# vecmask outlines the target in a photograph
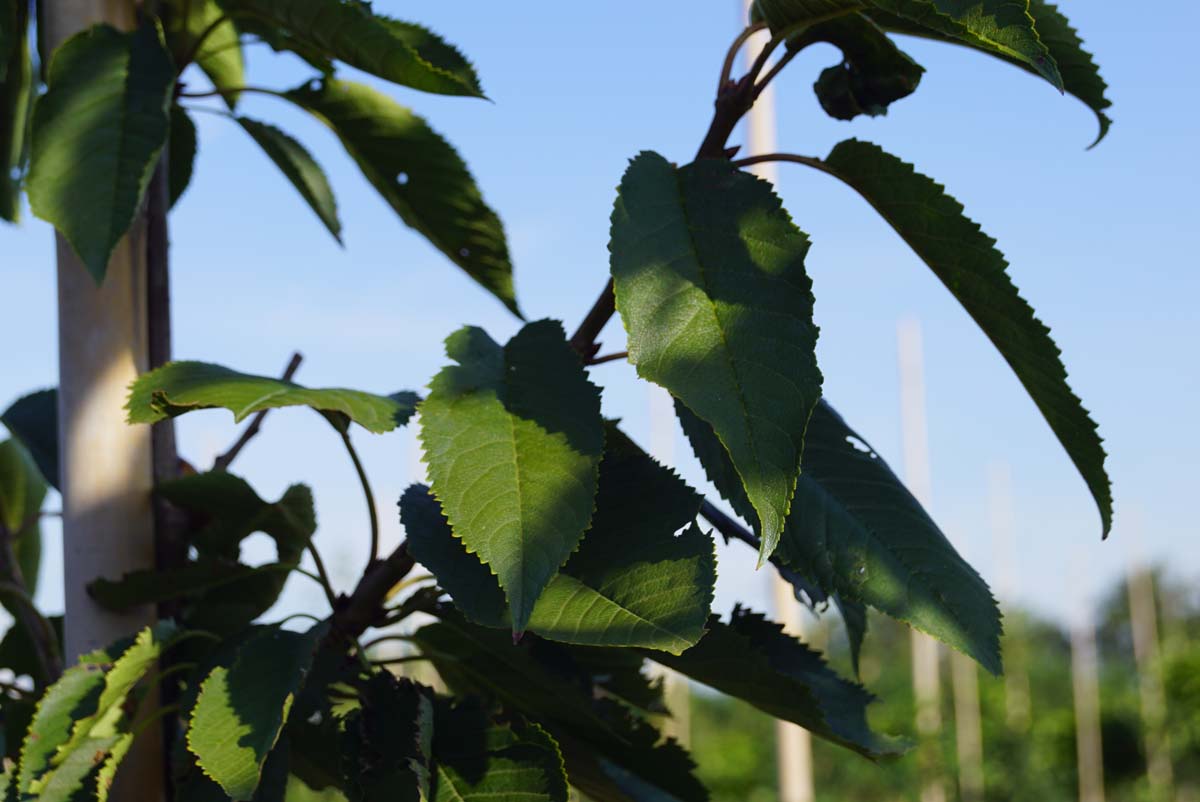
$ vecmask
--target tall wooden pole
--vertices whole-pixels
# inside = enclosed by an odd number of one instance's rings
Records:
[[[790,722],[776,720],[777,771],[780,802],[814,802],[814,789],[811,735],[808,731]],[[775,88],[770,83],[759,97],[746,118],[746,156],[777,151]],[[799,608],[791,585],[772,570],[767,573],[777,618],[789,634],[798,637],[803,635]],[[747,67],[770,39],[769,33],[761,32],[749,40],[745,51]],[[777,165],[770,162],[751,166],[750,171],[775,185],[779,184]],[[753,0],[741,0],[742,24],[748,19]]]
[[[1105,802],[1099,687],[1099,665],[1090,600],[1082,588],[1075,588],[1078,600],[1071,633],[1071,664],[1077,752],[1077,771],[1079,802]],[[1086,557],[1081,555],[1076,564],[1077,576],[1086,576]]]
[[[919,323],[914,320],[904,320],[898,325],[898,355],[899,359],[902,442],[906,486],[926,509],[931,505],[932,493],[931,470],[929,461],[921,331]],[[918,753],[922,779],[921,802],[946,802],[946,791],[939,742],[942,725],[940,702],[940,646],[936,640],[914,629],[910,635],[913,691],[916,708],[916,728],[919,740]]]
[[[1137,555],[1129,561],[1131,568],[1127,577],[1127,587],[1133,644],[1138,673],[1139,694],[1147,758],[1147,777],[1153,802],[1172,802],[1174,781],[1169,735],[1166,726],[1166,707],[1161,674],[1158,613],[1153,574]],[[1136,549],[1139,531],[1127,532],[1126,542]]]
[[[67,660],[127,635],[154,621],[156,612],[151,605],[121,614],[103,610],[87,595],[86,586],[97,577],[117,577],[136,569],[155,568],[154,518],[150,500],[154,469],[150,427],[126,425],[124,407],[128,386],[150,363],[150,342],[148,316],[147,227],[144,213],[116,248],[103,283],[99,288],[63,237],[57,237],[59,340],[59,417],[65,581],[65,649]],[[101,21],[128,31],[136,25],[134,0],[42,0],[45,42],[53,49],[75,33]],[[116,802],[160,799],[163,786],[162,747],[160,739],[143,737],[126,760],[112,798]]]

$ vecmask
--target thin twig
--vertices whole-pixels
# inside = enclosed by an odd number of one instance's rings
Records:
[[[768,162],[784,162],[801,164],[827,173],[830,172],[824,162],[817,158],[785,153],[771,153],[734,160],[733,164],[740,168]]]
[[[411,655],[401,657],[377,660],[370,661],[373,666],[382,666],[432,660],[431,656],[423,654]]]
[[[750,25],[741,32],[728,49],[718,84],[718,93],[729,83],[736,60],[738,54],[745,43],[758,32],[764,30],[768,27],[764,21]]]
[[[250,86],[237,86],[239,87],[217,88],[203,92],[178,92],[176,97],[193,99],[233,95],[244,93],[264,94],[276,97],[287,99],[286,93],[264,87]]]
[[[754,87],[753,94],[755,101],[779,73],[802,51],[799,47],[794,49],[789,49],[787,53],[773,65],[763,77],[757,81]]]
[[[223,454],[217,457],[211,469],[216,472],[225,472],[244,447],[258,434],[270,409],[263,409],[257,413],[235,443]],[[290,381],[294,376],[303,361],[302,353],[294,352],[282,376],[282,381]]]
[[[571,338],[570,344],[582,357],[586,361],[594,356],[598,347],[595,342],[600,332],[611,318],[615,311],[614,281],[610,278],[605,287]]]
[[[598,356],[593,358],[586,363],[589,365],[597,365],[628,358],[628,351],[622,351],[600,356]]]
[[[318,580],[324,591],[328,602],[332,610],[336,610],[338,606],[336,591],[334,589],[322,558],[311,538],[307,543],[307,547],[317,570]]]
[[[368,565],[378,560],[380,533],[380,528],[374,495],[365,469],[357,452],[352,443],[348,430],[340,432],[344,444],[353,464],[363,492],[369,515],[370,535],[370,547]]]

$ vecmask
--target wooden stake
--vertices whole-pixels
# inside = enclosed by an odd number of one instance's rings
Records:
[[[1081,608],[1072,627],[1071,638],[1071,658],[1077,751],[1077,766],[1079,802],[1101,802],[1105,800],[1098,672],[1098,659],[1092,620],[1085,603],[1081,602]],[[1084,559],[1076,569],[1083,570]]]
[[[1127,586],[1134,650],[1138,673],[1139,692],[1147,759],[1147,775],[1153,802],[1169,802],[1174,798],[1173,789],[1174,782],[1169,736],[1166,726],[1166,704],[1162,685],[1159,643],[1159,627],[1153,574],[1138,560],[1130,560],[1131,568],[1127,578]]]
[[[119,577],[130,571],[155,568],[154,519],[151,504],[153,461],[150,427],[126,425],[124,406],[129,384],[149,365],[147,229],[144,213],[116,248],[103,284],[99,288],[64,238],[57,236],[59,340],[59,417],[65,584],[65,650],[68,663],[80,654],[104,646],[156,620],[152,605],[119,614],[102,609],[87,595],[86,585],[98,577]],[[102,21],[128,31],[136,25],[135,3],[130,0],[44,0],[42,21],[48,47],[54,48],[75,33]],[[159,738],[142,737],[124,761],[111,797],[114,802],[162,799],[164,785],[162,744]]]
[[[919,321],[906,320],[899,323],[898,332],[902,442],[906,485],[920,503],[928,509],[932,499],[931,469],[929,461],[921,332]],[[946,802],[946,790],[939,744],[942,722],[940,703],[940,646],[936,640],[914,629],[910,633],[913,690],[916,707],[916,728],[919,740],[918,753],[922,779],[921,802]]]

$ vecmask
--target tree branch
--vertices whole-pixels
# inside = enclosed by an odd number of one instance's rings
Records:
[[[355,639],[380,619],[390,590],[413,569],[415,561],[409,553],[406,543],[401,543],[386,559],[374,562],[366,571],[349,597],[339,597],[336,611],[333,617],[333,629],[331,636]]]
[[[370,547],[368,565],[378,559],[380,530],[378,516],[373,491],[364,467],[357,452],[352,443],[348,430],[340,433],[341,437],[353,464],[363,492],[369,515],[370,533]]]
[[[257,413],[235,443],[223,454],[217,457],[211,470],[219,472],[225,472],[244,447],[258,434],[269,409],[264,409]],[[294,352],[283,374],[282,379],[287,382],[292,379],[303,360],[302,353]]]

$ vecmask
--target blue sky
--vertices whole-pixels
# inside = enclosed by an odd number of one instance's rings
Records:
[[[989,474],[1010,471],[1014,514],[1013,572],[1024,603],[1063,619],[1137,557],[1165,561],[1183,577],[1200,573],[1192,490],[1200,443],[1193,417],[1200,404],[1200,373],[1194,353],[1200,280],[1193,243],[1200,169],[1189,151],[1200,139],[1193,70],[1182,66],[1200,10],[1179,0],[1157,5],[1157,14],[1130,14],[1126,3],[1064,0],[1063,7],[1098,57],[1115,103],[1110,137],[1090,152],[1096,124],[1087,108],[1013,67],[957,48],[909,40],[903,47],[928,69],[918,91],[881,118],[844,123],[824,117],[810,89],[820,69],[838,60],[833,49],[819,45],[795,60],[778,82],[780,149],[819,157],[848,136],[875,141],[945,184],[1008,255],[1013,278],[1056,335],[1076,390],[1097,418],[1108,447],[1117,508],[1115,534],[1101,545],[1099,517],[1079,477],[1007,366],[940,284],[858,197],[824,176],[784,166],[778,188],[797,223],[814,238],[807,266],[813,279],[827,397],[897,470],[901,469],[896,344],[897,320],[914,317],[923,324],[935,515],[990,582],[999,576],[989,521]],[[375,9],[430,25],[473,57],[492,103],[390,89],[457,145],[509,230],[519,298],[529,318],[556,317],[573,328],[606,280],[608,216],[627,159],[647,148],[686,162],[705,132],[720,61],[741,20],[737,0],[580,3],[375,0]],[[444,361],[441,340],[462,324],[479,324],[501,340],[518,325],[504,309],[395,218],[325,129],[273,98],[247,97],[243,113],[282,124],[310,147],[337,191],[347,247],[340,248],[241,129],[213,115],[199,115],[201,149],[195,180],[172,217],[176,356],[218,362],[249,372],[277,373],[295,349],[306,354],[299,381],[385,391],[422,388]],[[342,583],[349,586],[364,557],[366,519],[352,470],[329,428],[310,412],[278,412],[235,467],[268,497],[294,481],[311,482],[316,492],[322,549]],[[9,344],[0,373],[0,403],[55,381],[56,357],[52,235],[47,225],[28,219],[20,228],[0,227],[0,337]],[[620,361],[592,371],[605,388],[605,413],[623,418],[632,435],[675,459],[686,479],[703,486],[702,475],[678,434],[650,431],[652,392]],[[393,501],[420,472],[411,431],[358,439],[375,483],[388,544],[400,539]],[[765,607],[765,579],[745,549],[723,550],[717,607],[724,612],[739,598]],[[227,414],[213,411],[180,420],[184,455],[205,466],[237,433]],[[302,67],[259,46],[250,49],[250,82],[284,88],[305,78]],[[57,534],[52,527],[41,597],[51,608],[62,604]],[[304,579],[294,579],[285,601],[292,608],[322,603]],[[610,351],[623,346],[618,323],[602,336]]]

